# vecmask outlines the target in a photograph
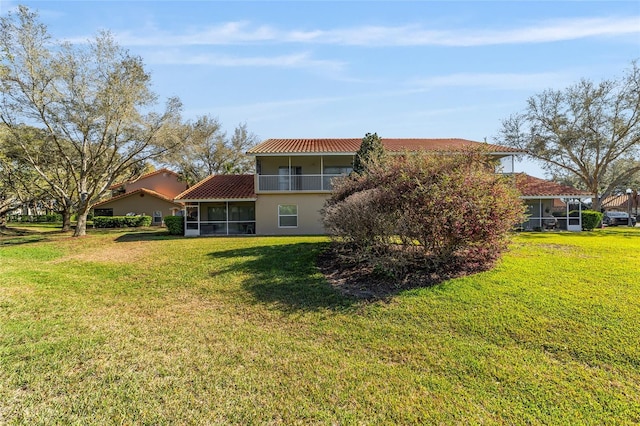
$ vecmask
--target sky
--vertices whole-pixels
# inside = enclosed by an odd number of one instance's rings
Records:
[[[548,89],[563,89],[584,78],[596,81],[620,77],[640,55],[640,1],[279,1],[21,1],[0,0],[0,15],[8,12],[21,3],[38,12],[53,38],[84,44],[103,30],[110,31],[120,45],[142,58],[160,101],[176,95],[183,102],[183,118],[191,120],[203,115],[217,117],[229,134],[241,122],[260,138],[358,138],[375,131],[380,137],[459,138],[497,143],[502,120],[525,109],[527,98]],[[515,168],[543,178],[544,173],[537,164],[524,158]]]

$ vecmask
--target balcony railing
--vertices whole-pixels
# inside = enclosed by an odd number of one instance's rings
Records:
[[[306,175],[258,175],[258,191],[280,191],[284,192],[301,191],[330,191],[334,188],[332,184],[334,179],[344,177],[342,174],[334,174],[312,175],[304,174]]]

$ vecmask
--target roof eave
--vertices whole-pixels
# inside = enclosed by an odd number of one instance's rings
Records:
[[[593,195],[579,194],[560,194],[552,195],[543,194],[539,195],[523,195],[519,197],[522,199],[546,199],[569,198],[579,198],[584,199],[589,198],[593,198]]]
[[[247,202],[256,201],[257,197],[252,198],[213,198],[191,199],[176,199],[173,201],[182,203],[203,202]]]

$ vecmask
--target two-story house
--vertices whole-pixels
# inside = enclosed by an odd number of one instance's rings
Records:
[[[239,234],[286,235],[324,234],[320,212],[332,189],[332,183],[335,178],[348,175],[351,171],[355,155],[360,146],[362,138],[345,139],[268,139],[249,150],[248,154],[255,157],[256,175],[221,175],[211,176],[178,195],[174,201],[185,204],[185,235],[226,235]],[[487,150],[488,154],[508,165],[507,172],[513,172],[513,156],[521,152],[513,148],[461,139],[412,139],[382,138],[387,153],[398,154],[414,151],[453,151],[480,146]],[[541,202],[529,190],[526,201],[539,208]],[[571,191],[571,196],[580,196],[575,191]]]

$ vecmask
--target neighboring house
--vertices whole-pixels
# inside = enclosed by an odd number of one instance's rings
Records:
[[[638,215],[639,206],[640,202],[640,194],[636,191],[629,195],[623,194],[609,196],[601,200],[601,207],[602,211],[613,211],[630,212],[633,214]]]
[[[516,177],[516,185],[527,207],[528,220],[521,225],[521,229],[526,230],[552,228],[573,231],[582,231],[581,212],[584,201],[594,197],[591,193],[546,180],[519,173]],[[579,213],[570,214],[573,210]]]
[[[320,212],[332,189],[332,179],[350,174],[354,157],[361,144],[362,138],[348,139],[269,139],[249,150],[247,154],[255,156],[257,173],[253,175],[221,175],[209,177],[176,197],[174,201],[186,204],[185,235],[227,235],[234,234],[285,235],[324,234]],[[517,149],[461,139],[393,139],[383,138],[382,142],[387,152],[398,154],[410,151],[455,151],[470,147],[485,147],[491,156],[500,159],[519,153]]]
[[[93,206],[94,216],[152,215],[152,225],[161,225],[165,216],[174,215],[183,210],[184,206],[180,203],[174,201],[175,196],[187,189],[186,183],[179,180],[179,174],[164,168],[141,176],[137,179],[117,184],[109,188],[112,192],[112,197]]]

